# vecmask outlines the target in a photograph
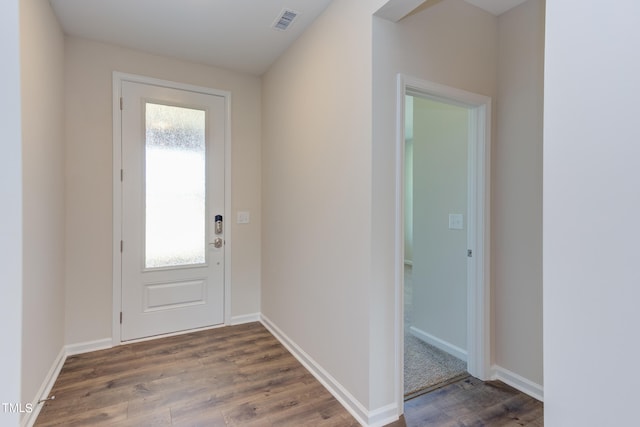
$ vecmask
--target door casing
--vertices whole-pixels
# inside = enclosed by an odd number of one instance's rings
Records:
[[[122,158],[122,130],[120,102],[122,82],[127,81],[202,93],[224,97],[225,113],[224,119],[226,131],[224,138],[225,151],[224,218],[231,219],[231,141],[230,114],[231,92],[202,87],[116,71],[112,75],[113,89],[113,159],[112,182],[113,190],[112,257],[113,261],[112,270],[112,346],[122,344],[120,322],[120,316],[122,305],[121,247],[122,235],[122,195],[121,180]],[[224,325],[231,324],[231,275],[232,231],[231,222],[228,222],[225,232],[224,283]],[[138,341],[179,334],[185,332],[179,332],[148,338],[144,338]]]
[[[491,119],[491,98],[489,97],[442,85],[402,74],[398,74],[397,83],[395,187],[396,195],[395,206],[395,318],[396,392],[399,414],[403,413],[404,389],[404,205],[405,141],[405,94],[429,98],[466,107],[469,111],[468,207],[470,214],[468,221],[468,249],[473,250],[473,256],[469,259],[467,285],[467,369],[470,374],[482,380],[489,379],[491,370],[490,277],[490,175]]]

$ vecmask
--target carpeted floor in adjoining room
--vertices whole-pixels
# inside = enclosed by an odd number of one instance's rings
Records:
[[[443,385],[467,375],[466,370],[466,363],[432,346],[409,334],[405,334],[405,347],[404,388],[406,397],[410,397],[423,391],[427,391],[440,385]]]
[[[404,392],[406,399],[415,396],[451,382],[467,375],[465,362],[413,336],[409,331],[413,309],[412,300],[412,266],[405,266],[404,312],[404,337],[405,343],[404,350]]]

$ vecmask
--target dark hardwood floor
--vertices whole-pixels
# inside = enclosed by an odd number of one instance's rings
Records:
[[[499,381],[484,382],[473,377],[469,377],[405,402],[405,413],[403,419],[386,427],[436,426],[441,427],[467,427],[496,426],[513,427],[520,426],[539,427],[543,426],[543,404],[538,401]]]
[[[250,323],[120,346],[110,349],[69,357],[66,361],[51,393],[56,399],[45,402],[35,426],[93,426],[98,425],[121,426],[248,426],[358,426],[357,422],[319,382],[259,323]],[[484,383],[471,378],[448,386],[407,402],[404,418],[391,426],[542,426],[542,404],[500,383]]]
[[[251,323],[125,345],[68,358],[51,392],[55,399],[47,402],[38,417],[36,426],[195,426],[359,426],[357,422],[307,370],[259,323]]]

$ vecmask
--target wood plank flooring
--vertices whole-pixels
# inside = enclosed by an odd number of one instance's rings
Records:
[[[499,381],[484,382],[473,377],[469,377],[405,402],[405,413],[403,419],[386,427],[436,426],[441,427],[480,427],[484,426],[499,427],[514,427],[518,426],[543,427],[543,404],[536,400]]]
[[[357,422],[325,388],[258,322],[126,345],[68,358],[51,392],[56,398],[44,404],[35,426],[248,426],[359,426]]]
[[[321,384],[259,323],[250,323],[120,346],[110,349],[69,357],[66,361],[51,393],[56,399],[45,402],[35,426],[129,426],[133,427],[194,426],[230,427],[309,426],[354,427],[360,425]],[[468,378],[406,402],[404,418],[389,427],[420,426],[542,426],[542,404],[499,382],[485,383],[473,378]]]

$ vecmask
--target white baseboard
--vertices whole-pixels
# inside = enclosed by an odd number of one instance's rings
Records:
[[[230,325],[237,325],[254,322],[260,322],[261,318],[259,313],[251,313],[253,314],[249,314],[236,316],[231,317],[231,321]]]
[[[364,424],[369,427],[382,427],[387,425],[398,420],[399,418],[397,405],[393,403],[369,412],[368,419],[368,424]]]
[[[448,342],[436,337],[411,325],[410,329],[410,333],[415,337],[457,358],[466,362],[468,357],[467,351],[452,344]]]
[[[97,340],[74,344],[66,345],[65,350],[66,356],[69,356],[86,353],[99,350],[107,349],[113,347],[113,343],[112,338],[105,338],[103,339]]]
[[[38,402],[48,397],[63,366],[66,359],[65,349],[63,347],[54,361],[40,388],[37,393],[35,399],[31,402],[33,410],[31,413],[26,413],[24,417],[21,420],[20,425],[23,427],[32,427],[34,424],[42,408],[43,404],[39,404]]]
[[[362,404],[333,377],[324,369],[271,321],[265,316],[261,314],[261,322],[283,345],[345,408],[362,425],[368,427],[380,427],[385,425],[398,419],[398,409],[396,404],[391,404],[369,412]]]
[[[494,364],[491,369],[492,373],[491,379],[495,380],[499,380],[532,397],[542,402],[544,398],[543,386],[535,383],[515,373]]]
[[[44,380],[42,385],[38,391],[36,397],[32,402],[33,412],[25,414],[20,423],[21,427],[32,427],[37,419],[43,405],[37,402],[48,398],[51,391],[68,356],[70,356],[113,347],[112,346],[112,338],[107,338],[88,342],[69,345],[64,346],[61,350]]]

